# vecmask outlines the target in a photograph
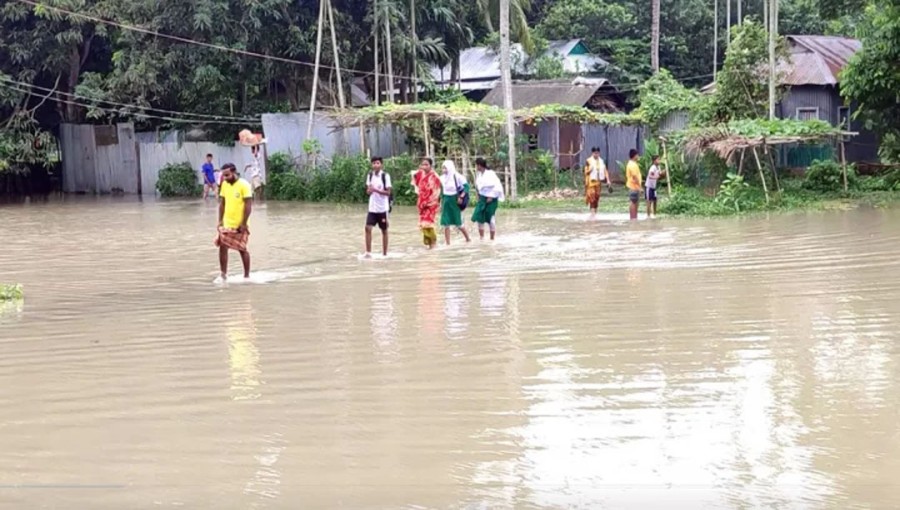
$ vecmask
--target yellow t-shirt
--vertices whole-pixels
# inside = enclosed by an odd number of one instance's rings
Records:
[[[632,191],[641,191],[642,175],[638,163],[632,160],[627,163],[626,168],[626,184],[628,189]]]
[[[239,179],[233,184],[223,180],[220,189],[220,196],[224,199],[225,205],[223,219],[223,228],[235,229],[242,224],[245,207],[245,199],[252,198],[253,194],[252,188],[246,180]]]

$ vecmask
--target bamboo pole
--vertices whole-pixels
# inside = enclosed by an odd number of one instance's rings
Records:
[[[769,145],[764,145],[765,150],[770,164],[772,167],[773,174],[777,190],[781,192],[780,184],[780,180],[778,176],[777,169],[777,165],[775,160],[772,154],[772,151],[769,151]]]
[[[764,190],[767,206],[770,201],[766,180],[764,174],[762,167],[756,148],[753,148],[753,153],[759,172],[759,173]]]
[[[359,125],[360,133],[360,146],[361,152],[367,155],[367,157],[370,157],[367,147],[366,140],[366,129],[364,124],[365,123],[361,121]]]
[[[843,187],[845,193],[849,191],[848,177],[847,170],[847,165],[845,153],[845,144],[842,135],[840,143],[840,150],[842,167],[843,181]]]
[[[330,0],[327,0],[327,7],[333,51],[338,92],[338,96],[340,108],[342,109],[346,108],[346,104],[341,72],[339,57],[334,19],[333,7]]]
[[[741,149],[740,154],[738,170],[738,176],[741,176],[743,171],[743,167],[745,154],[745,149]]]
[[[662,140],[663,154],[663,158],[666,171],[667,191],[669,196],[671,197],[672,193],[671,177],[670,173],[670,169],[667,152],[667,145],[665,139]]]
[[[427,114],[423,113],[422,117],[423,119],[423,123],[424,139],[426,155],[430,157],[434,157],[434,154],[431,145],[430,128]]]
[[[311,140],[313,130],[319,75],[320,66],[324,19],[325,17],[326,0],[320,0],[320,6],[318,22],[318,26],[317,41],[313,82],[306,138]]]

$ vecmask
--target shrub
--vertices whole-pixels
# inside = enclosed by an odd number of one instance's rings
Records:
[[[9,285],[4,284],[0,284],[0,301],[13,301],[20,300],[24,298],[24,292],[23,288],[21,284]]]
[[[807,170],[803,185],[803,189],[823,193],[828,193],[841,192],[844,188],[842,167],[836,161],[825,161],[815,160]],[[848,186],[855,187],[857,178],[856,174],[855,167],[851,165],[847,169]]]
[[[167,165],[160,170],[156,188],[162,197],[199,197],[202,193],[202,186],[198,181],[198,176],[190,164],[186,163],[172,164]]]
[[[268,198],[275,200],[301,200],[305,199],[305,191],[306,187],[300,176],[296,172],[290,171],[288,172],[276,173],[270,176],[267,185],[267,192]]]
[[[730,209],[724,205],[705,195],[698,189],[690,187],[678,187],[675,191],[670,199],[660,202],[659,207],[660,213],[671,215],[704,216],[711,216],[724,215],[729,213]]]
[[[293,160],[289,154],[282,152],[278,152],[269,157],[266,164],[267,173],[269,177],[276,175],[295,172],[296,170]]]
[[[742,206],[746,207],[746,200],[749,189],[749,184],[745,182],[742,176],[732,173],[728,173],[720,188],[715,200],[718,203],[726,207],[732,208],[737,212],[741,211]]]

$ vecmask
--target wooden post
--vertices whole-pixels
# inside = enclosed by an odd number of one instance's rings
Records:
[[[740,152],[739,164],[738,169],[738,176],[742,175],[744,159],[745,155],[745,149],[741,149]]]
[[[780,183],[777,172],[777,167],[776,162],[772,154],[769,150],[768,145],[764,145],[767,156],[767,158],[772,167],[773,173],[774,178],[777,190],[781,191]]]
[[[845,144],[842,136],[841,135],[840,147],[841,161],[842,165],[843,183],[844,191],[846,194],[849,190],[848,180],[847,167],[845,152]]]
[[[313,130],[315,110],[319,77],[319,72],[321,57],[321,53],[325,13],[326,9],[326,0],[320,0],[320,9],[318,23],[317,44],[316,48],[315,65],[309,115],[306,138],[311,140]]]
[[[368,154],[366,145],[366,130],[364,122],[361,121],[359,126],[360,132],[360,149],[362,154]]]
[[[333,49],[333,56],[335,64],[339,104],[342,109],[346,108],[345,94],[342,81],[340,64],[339,59],[339,53],[337,43],[335,23],[334,22],[333,7],[330,0],[328,0],[327,10],[329,19],[330,30]]]
[[[430,128],[427,113],[423,113],[422,117],[423,121],[424,139],[426,156],[434,158],[433,150],[432,152],[430,133]]]
[[[756,163],[758,167],[759,173],[764,190],[767,206],[770,200],[766,181],[760,160],[758,156],[755,146],[753,149],[753,153]]]
[[[667,147],[666,140],[664,139],[662,140],[663,152],[663,158],[666,171],[667,189],[668,194],[671,198],[672,192],[670,169],[667,153]]]

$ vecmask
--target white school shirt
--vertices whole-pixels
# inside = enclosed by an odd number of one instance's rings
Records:
[[[649,170],[645,184],[646,187],[652,189],[656,189],[657,185],[657,181],[660,176],[660,171],[657,165],[652,165]]]
[[[592,156],[588,159],[588,163],[590,167],[590,180],[597,181],[606,180],[606,167],[605,163],[602,158],[596,159]]]
[[[441,174],[440,178],[442,185],[444,195],[453,196],[457,195],[457,187],[463,187],[467,182],[466,178],[460,174],[452,172],[448,172],[447,174]]]
[[[504,195],[502,184],[496,173],[493,170],[487,169],[484,172],[476,176],[476,186],[479,195],[489,198],[496,199],[502,199]]]
[[[369,197],[368,212],[375,213],[388,213],[390,208],[389,196],[373,192]],[[377,190],[384,190],[392,188],[390,175],[382,171],[377,174],[370,172],[367,178],[366,187],[371,186]]]

